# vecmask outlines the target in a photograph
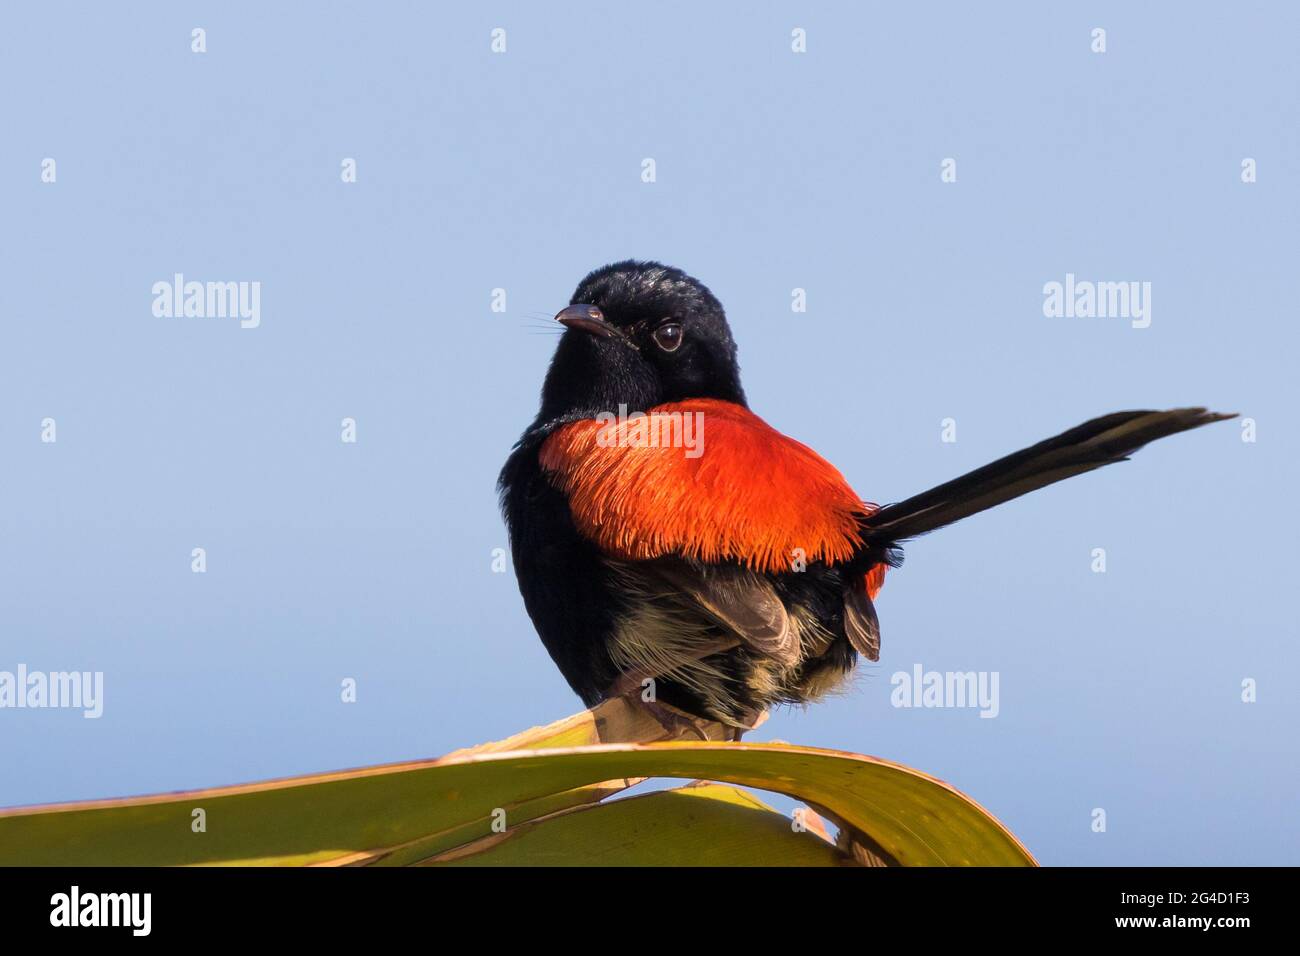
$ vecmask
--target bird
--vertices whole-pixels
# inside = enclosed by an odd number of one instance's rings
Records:
[[[875,605],[887,572],[901,566],[903,544],[1047,485],[1120,461],[1151,441],[1235,416],[1194,408],[1124,411],[1103,415],[902,501],[881,506],[859,496],[835,467],[809,447],[775,429],[751,410],[741,383],[737,347],[722,304],[703,283],[679,269],[653,261],[623,260],[589,272],[556,317],[563,330],[543,381],[538,412],[506,459],[497,484],[517,581],[528,614],[555,665],[586,707],[620,695],[646,707],[667,727],[682,714],[723,724],[738,738],[774,706],[813,703],[848,686],[860,658],[879,661],[882,631]]]

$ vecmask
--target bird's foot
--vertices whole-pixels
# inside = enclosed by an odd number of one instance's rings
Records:
[[[627,695],[633,706],[640,707],[661,726],[671,739],[675,739],[693,736],[706,742],[710,739],[696,721],[676,710],[652,700],[645,700],[638,691]]]

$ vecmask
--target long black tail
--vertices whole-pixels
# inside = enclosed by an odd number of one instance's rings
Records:
[[[1123,460],[1150,441],[1236,416],[1210,412],[1203,408],[1185,408],[1165,411],[1142,410],[1113,413],[1092,420],[899,503],[886,506],[863,521],[864,545],[873,552],[930,532],[1055,482]]]

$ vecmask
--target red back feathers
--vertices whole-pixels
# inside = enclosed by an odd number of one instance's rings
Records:
[[[544,442],[539,462],[567,497],[576,528],[608,555],[629,560],[644,560],[674,554],[708,563],[734,560],[761,572],[789,573],[800,549],[806,562],[840,563],[852,557],[860,542],[858,521],[878,508],[861,500],[834,467],[808,447],[778,432],[742,405],[713,399],[692,399],[651,408],[648,418],[612,422],[587,419],[562,426]],[[703,425],[700,434],[684,432],[699,442],[699,453],[653,439],[671,433],[674,415],[692,416]],[[874,595],[883,579],[883,566],[868,575],[868,592]]]

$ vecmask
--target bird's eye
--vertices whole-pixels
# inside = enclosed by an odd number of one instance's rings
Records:
[[[668,322],[655,329],[652,336],[656,344],[663,350],[667,352],[674,352],[680,345],[683,338],[682,326],[675,322]]]

